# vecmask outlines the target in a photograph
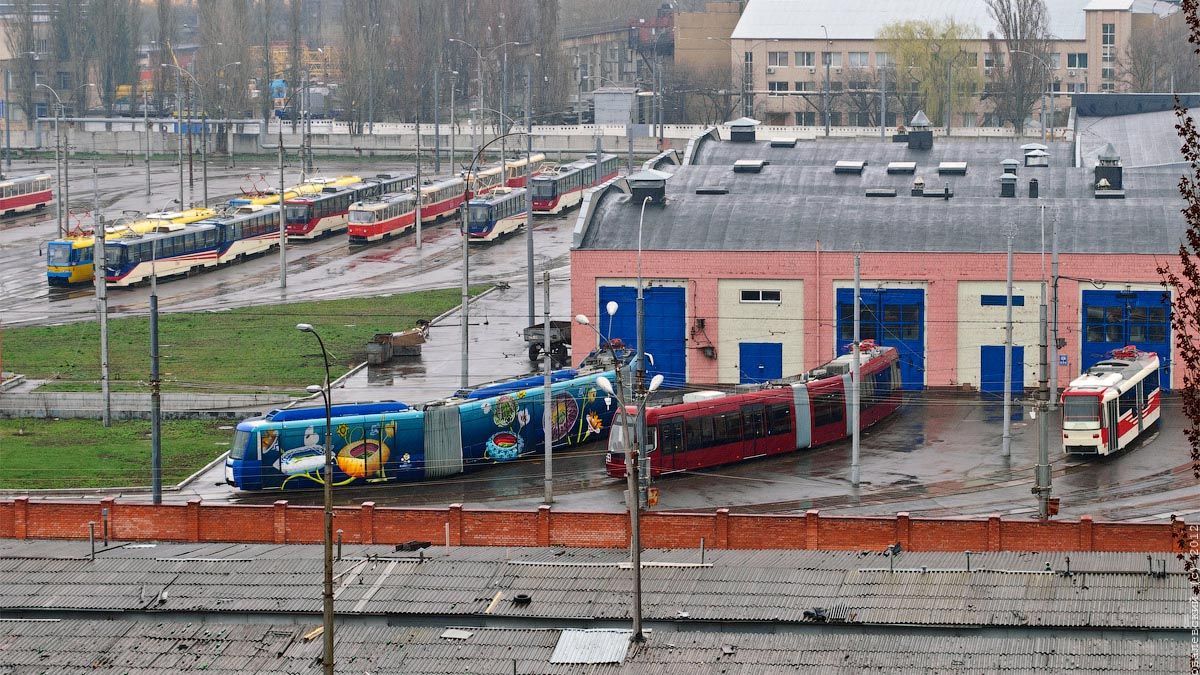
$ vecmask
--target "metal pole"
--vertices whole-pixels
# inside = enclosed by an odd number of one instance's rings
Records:
[[[860,482],[860,426],[859,422],[861,401],[860,396],[861,389],[860,324],[860,296],[861,284],[860,261],[860,253],[857,246],[854,257],[853,328],[853,342],[851,348],[851,392],[850,421],[852,433],[851,485],[857,487]]]
[[[369,63],[368,92],[368,134],[373,135],[374,109],[374,96],[373,92],[375,56],[373,50],[372,37],[376,23],[367,28],[368,30],[367,37],[369,42],[367,47]]]
[[[437,66],[434,70],[433,77],[434,101],[433,106],[433,118],[435,135],[434,140],[434,171],[435,175],[441,175],[440,142],[440,80],[439,76],[442,65],[441,52],[441,43],[439,40]]]
[[[280,287],[281,291],[286,289],[286,255],[287,235],[285,213],[284,153],[283,138],[283,119],[278,118],[278,149],[279,183],[278,201],[279,215],[279,224],[280,278]]]
[[[886,67],[879,67],[881,81],[880,88],[880,136],[881,140],[886,140],[886,134],[887,101],[886,94]]]
[[[952,99],[952,60],[946,61],[946,104],[944,114],[945,132],[948,138],[951,133]]]
[[[498,131],[504,132],[505,116],[508,112],[507,103],[508,90],[507,71],[507,46],[502,47],[502,72],[500,102],[498,121],[499,124]],[[501,140],[500,153],[502,174],[505,174],[506,160],[506,140],[502,135]]]
[[[633,571],[633,590],[634,594],[632,642],[641,642],[645,640],[642,629],[641,572],[640,504],[641,500],[639,492],[639,463],[638,450],[630,444],[628,432],[626,427],[628,502],[631,521],[631,560]],[[619,362],[615,365],[618,372],[621,368]],[[642,412],[639,407],[639,419]],[[621,415],[626,416],[624,409]]]
[[[532,189],[531,181],[532,175],[532,122],[531,69],[527,60],[525,68],[526,89],[525,96],[525,114],[527,137],[525,176],[525,189],[526,215],[525,230],[527,267],[528,301],[528,325],[533,325],[535,312],[534,289],[534,249],[533,226]],[[547,333],[549,332],[547,323]]]
[[[150,371],[151,409],[151,476],[152,500],[155,505],[161,504],[162,500],[161,430],[160,386],[159,363],[158,299],[155,287],[150,294],[150,354],[151,360]],[[157,275],[152,274],[152,280]]]
[[[1051,347],[1049,384],[1050,388],[1049,410],[1054,411],[1058,409],[1058,386],[1059,348],[1058,343],[1059,337],[1058,314],[1059,305],[1058,298],[1059,271],[1057,215],[1053,215],[1052,220],[1052,226],[1051,281],[1052,285],[1050,311],[1051,329]]]
[[[636,107],[638,99],[636,88],[630,99],[630,113],[626,131],[628,151],[627,154],[627,173],[633,173],[633,147],[634,143],[633,136],[633,127],[635,123]],[[599,167],[600,158],[598,155],[597,160],[597,167]]]
[[[416,200],[414,219],[415,223],[415,227],[416,249],[421,250],[423,237],[422,228],[421,190],[422,180],[422,176],[420,156],[420,125],[418,116],[416,139],[416,186],[415,190]]]
[[[95,275],[99,315],[100,335],[101,380],[103,404],[102,419],[103,426],[107,428],[111,425],[111,395],[109,377],[109,359],[105,252],[105,225],[100,206],[98,187],[98,174],[95,160],[93,160],[93,183],[96,241],[96,271]]]
[[[823,95],[824,121],[824,134],[826,138],[830,135],[830,86],[830,71],[832,56],[832,51],[826,51],[824,55],[825,67],[825,82]]]
[[[143,99],[144,113],[143,118],[146,137],[145,164],[146,164],[146,194],[148,198],[152,194],[151,181],[151,161],[150,157],[151,151],[151,131],[148,116],[148,93],[143,90]]]
[[[58,228],[58,237],[61,238],[65,237],[64,217],[65,209],[65,205],[63,195],[63,179],[61,165],[61,137],[59,133],[59,108],[55,107],[54,125],[56,141],[55,146],[55,162],[57,187],[56,216]]]
[[[1046,283],[1042,282],[1040,286],[1039,320],[1040,332],[1040,356],[1039,385],[1037,406],[1038,412],[1038,463],[1036,467],[1035,484],[1034,491],[1037,497],[1039,519],[1044,520],[1049,517],[1049,498],[1051,490],[1050,466],[1048,457],[1049,435],[1047,404],[1049,396],[1047,384],[1047,326]]]
[[[457,78],[452,76],[451,88],[450,103],[450,168],[451,174],[456,173],[456,113],[455,98]],[[458,74],[454,70],[451,76]]]
[[[543,324],[544,392],[543,403],[544,409],[543,420],[545,473],[544,478],[544,503],[549,504],[554,502],[553,493],[552,446],[553,442],[552,427],[552,366],[550,328],[550,271],[544,271],[542,277],[544,289],[543,310]]]
[[[1006,316],[1004,346],[1003,389],[1002,457],[1007,458],[1011,457],[1011,431],[1012,383],[1011,372],[1012,368],[1013,316],[1012,304],[1013,288],[1013,243],[1015,234],[1011,226],[1007,235],[1006,290]]]
[[[466,389],[469,385],[469,287],[469,248],[467,222],[467,203],[465,197],[460,209],[460,220],[462,244],[463,269],[461,287],[461,366],[460,388]],[[469,174],[474,177],[475,161],[473,158]],[[475,158],[480,154],[477,152]]]
[[[635,469],[639,474],[637,500],[638,508],[642,508],[651,477],[648,453],[643,452],[647,435],[645,413],[646,393],[645,341],[644,286],[642,274],[642,226],[645,208],[651,198],[647,197],[643,199],[639,222],[637,263],[636,328],[637,347],[636,352],[636,373],[635,377],[636,399],[638,405],[637,434],[638,465]],[[641,462],[647,462],[642,472]]]
[[[202,182],[203,206],[207,207],[209,201],[208,184],[207,161],[207,147],[208,143],[207,132],[207,113],[202,91],[197,86],[197,90],[200,95],[201,108],[202,130],[201,139],[202,145],[201,149],[202,159]]]
[[[62,137],[63,193],[64,223],[64,235],[69,226],[70,209],[69,196],[69,158],[70,154],[69,133],[68,129],[64,124]],[[59,106],[60,114],[64,111],[60,102]]]
[[[5,99],[4,116],[5,126],[5,164],[7,169],[11,170],[12,165],[11,158],[10,115],[10,98],[9,91],[11,76],[10,70],[6,69],[5,72],[4,93]]]
[[[176,120],[176,129],[178,137],[179,188],[179,194],[178,201],[180,209],[186,208],[184,198],[184,175],[183,152],[184,143],[183,136],[183,116],[182,79],[181,70],[177,68],[176,87],[176,107],[177,111]]]
[[[186,84],[186,98],[187,102],[186,113],[187,150],[188,170],[188,189],[189,205],[194,205],[194,163],[193,134],[191,125],[193,109],[193,100],[191,92],[192,86],[190,82]]]
[[[325,368],[324,395],[326,412],[326,426],[324,444],[324,478],[323,482],[324,534],[323,643],[323,671],[329,675],[334,674],[334,618],[333,575],[333,517],[332,496],[333,474],[333,456],[331,446],[332,425],[331,400],[332,395],[330,382],[328,354],[318,333],[314,329],[313,333],[317,338],[322,351]]]
[[[478,96],[479,105],[478,118],[480,123],[479,138],[481,151],[486,143],[486,124],[484,96],[483,64],[482,53],[477,49],[477,56],[479,83]],[[475,177],[474,170],[472,170],[472,180]],[[464,219],[464,237],[466,232]]]

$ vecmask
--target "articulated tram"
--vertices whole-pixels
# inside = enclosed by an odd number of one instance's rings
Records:
[[[316,194],[285,200],[285,215],[289,240],[315,239],[347,228],[348,214],[351,205],[362,200],[374,198],[386,193],[403,191],[415,185],[415,175],[386,173],[349,185],[326,187]]]
[[[249,257],[263,253],[279,245],[279,211],[277,206],[240,206],[231,214],[207,219],[191,225],[171,224],[154,232],[105,243],[106,280],[111,287],[126,287],[148,281],[153,274],[162,277],[184,275],[210,267],[239,262]]]
[[[329,187],[343,187],[355,184],[363,180],[357,175],[345,175],[334,178],[311,178],[305,182],[286,189],[284,193],[284,201],[306,195],[316,194]],[[274,205],[278,203],[278,190],[266,190],[261,192],[247,193],[240,197],[229,199],[228,204],[235,207],[249,205]]]
[[[495,188],[488,196],[473,199],[468,203],[467,214],[467,230],[470,242],[492,242],[503,236],[517,231],[525,221],[528,213],[527,202],[527,190],[520,188],[502,188]]]
[[[851,387],[851,355],[843,355],[805,375],[801,381],[779,385],[765,385],[754,391],[732,395],[714,391],[686,393],[682,402],[646,408],[647,448],[652,475],[710,467],[818,446],[849,437],[852,431],[847,393]],[[894,413],[903,401],[896,348],[876,345],[871,341],[862,341],[860,357],[860,428],[867,428]],[[614,417],[605,464],[609,476],[625,477],[625,431],[636,429],[636,410],[632,407]]]
[[[505,186],[510,187],[525,187],[526,177],[526,167],[528,166],[532,175],[539,174],[546,159],[544,153],[533,153],[527,157],[523,155],[505,163]]]
[[[453,215],[460,206],[464,203],[466,183],[463,178],[454,177],[435,182],[423,184],[420,188],[421,198],[421,218],[423,223],[437,221],[446,216]]]
[[[52,202],[51,177],[47,174],[38,174],[0,180],[0,216],[6,217],[18,213],[42,209]]]
[[[1109,455],[1127,447],[1156,423],[1160,418],[1161,393],[1159,382],[1159,359],[1156,353],[1139,351],[1136,346],[1127,346],[1113,352],[1111,357],[1092,366],[1086,373],[1071,381],[1062,394],[1064,453],[1080,455]]]
[[[619,166],[619,159],[613,155],[605,155],[598,161],[593,153],[585,158],[560,167],[555,170],[539,174],[532,179],[533,207],[535,213],[556,214],[580,204],[584,191],[616,177]]]
[[[400,193],[387,193],[373,199],[360,201],[352,205],[348,212],[348,226],[349,244],[354,245],[362,245],[401,235],[415,228],[416,193],[411,191]]]
[[[47,248],[47,280],[50,285],[61,286],[91,282],[94,277],[94,233],[87,233],[49,242]],[[115,240],[145,234],[166,228],[173,224],[179,225],[197,222],[216,215],[216,211],[204,208],[174,212],[163,212],[151,213],[133,222],[107,227],[105,231],[105,240]]]

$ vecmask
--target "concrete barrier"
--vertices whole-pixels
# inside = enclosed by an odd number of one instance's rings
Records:
[[[278,394],[208,394],[164,393],[162,397],[162,416],[166,419],[190,419],[235,418],[264,413],[274,408],[288,404],[292,399]],[[67,418],[101,419],[103,409],[103,396],[96,392],[32,392],[28,393],[5,393],[0,396],[0,417]],[[111,393],[111,414],[114,419],[150,419],[150,397],[148,393]]]

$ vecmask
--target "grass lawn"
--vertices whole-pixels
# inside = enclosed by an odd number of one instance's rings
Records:
[[[164,390],[217,392],[296,391],[323,380],[324,372],[321,351],[315,338],[295,330],[296,323],[310,323],[318,330],[331,356],[331,377],[335,378],[365,360],[365,346],[375,333],[399,331],[413,327],[419,319],[431,319],[460,304],[460,289],[446,289],[388,296],[249,307],[220,312],[166,313],[160,316],[160,367]],[[4,370],[21,373],[32,379],[54,380],[44,388],[54,390],[94,391],[99,389],[99,326],[93,321],[57,326],[4,329],[2,346]],[[115,391],[147,391],[149,374],[149,318],[110,319],[110,381]],[[471,289],[476,295],[487,288],[482,286]]]
[[[144,486],[150,485],[151,460],[150,421],[116,421],[107,429],[97,420],[0,419],[0,489],[35,489]],[[174,485],[205,465],[229,447],[234,431],[218,427],[235,425],[237,421],[193,420],[171,420],[162,423],[163,486]]]

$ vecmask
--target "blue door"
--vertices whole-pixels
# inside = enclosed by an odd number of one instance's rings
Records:
[[[877,344],[895,347],[898,352],[901,381],[903,389],[922,389],[925,383],[924,352],[924,291],[920,289],[862,289],[860,293],[862,305],[860,309],[860,338],[864,340],[873,339]],[[838,354],[848,353],[853,336],[853,289],[843,288],[837,290],[837,325],[836,329]]]
[[[647,378],[661,373],[664,377],[664,387],[677,388],[685,385],[686,371],[686,356],[685,295],[683,287],[651,287],[644,289],[645,334],[646,344],[643,351],[653,356],[653,366],[647,361]],[[605,287],[599,288],[598,317],[598,330],[607,337],[621,339],[628,347],[636,349],[636,289],[628,286]],[[609,301],[616,301],[620,307],[611,321],[607,314],[606,306]]]
[[[782,343],[739,343],[739,383],[759,383],[782,378]]]
[[[1085,370],[1096,363],[1109,357],[1112,351],[1128,345],[1133,345],[1144,351],[1156,352],[1160,359],[1160,386],[1165,390],[1170,388],[1170,321],[1171,311],[1168,294],[1163,291],[1120,291],[1095,290],[1082,292],[1083,335],[1081,368]]]
[[[980,347],[980,371],[981,375],[980,388],[981,393],[1002,395],[1004,391],[1003,369],[1004,363],[1004,346],[984,345]],[[1012,359],[1010,375],[1011,389],[1012,394],[1021,394],[1023,390],[1023,346],[1013,345],[1012,350]]]

